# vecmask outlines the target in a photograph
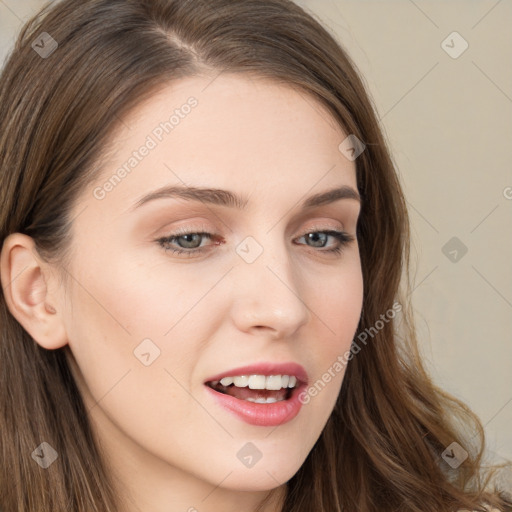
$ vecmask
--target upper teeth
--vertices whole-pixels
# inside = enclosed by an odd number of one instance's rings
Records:
[[[278,390],[282,388],[291,388],[295,387],[297,380],[295,376],[281,375],[272,375],[268,376],[260,375],[242,375],[244,376],[223,377],[220,382],[224,387],[233,384],[237,387],[248,387],[251,389],[257,389]],[[212,385],[216,385],[220,381],[212,381]]]

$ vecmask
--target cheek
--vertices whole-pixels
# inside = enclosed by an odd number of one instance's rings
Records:
[[[334,272],[318,281],[317,291],[313,296],[311,309],[322,330],[326,335],[329,342],[325,345],[330,356],[334,353],[348,349],[357,329],[361,315],[363,298],[363,282],[362,271],[359,260],[354,258],[343,267],[340,272]],[[311,284],[308,289],[314,290]]]
[[[174,382],[164,370],[168,370],[182,382],[188,386],[197,349],[194,339],[209,336],[204,330],[212,327],[217,321],[211,297],[202,298],[218,279],[217,274],[201,275],[196,272],[193,279],[184,276],[183,270],[178,264],[173,273],[159,261],[132,259],[103,249],[95,259],[84,252],[82,259],[76,261],[72,273],[83,277],[74,281],[70,298],[71,311],[66,320],[70,346],[92,395],[97,400],[129,372],[126,381],[141,377],[154,389],[161,389]],[[115,390],[120,393],[128,386],[124,383]],[[196,328],[190,329],[192,323]]]
[[[170,302],[174,293],[169,293],[166,301],[158,293],[151,293],[152,283],[123,266],[102,265],[98,263],[93,280],[88,278],[86,286],[75,283],[70,298],[74,307],[67,320],[68,324],[69,344],[78,368],[73,364],[76,379],[92,418],[104,429],[111,428],[107,425],[112,421],[129,436],[141,440],[149,446],[153,443],[155,425],[165,417],[162,427],[171,424],[186,424],[192,422],[189,396],[177,382],[186,386],[193,355],[187,349],[186,337],[180,344],[175,341],[179,336],[163,336],[183,314],[175,310]],[[168,434],[169,442],[178,444],[179,438],[185,434],[178,429],[175,436]],[[111,268],[107,273],[103,268]]]
[[[71,272],[74,277],[70,297],[70,310],[66,320],[70,348],[87,383],[89,389],[95,400],[99,399],[125,375],[143,365],[136,358],[134,350],[146,338],[155,338],[159,331],[155,326],[155,320],[161,316],[137,271],[129,267],[120,255],[99,248],[94,258],[90,251],[83,251],[75,261]]]
[[[101,276],[96,274],[94,283],[90,278],[83,284],[74,283],[70,297],[72,311],[66,320],[69,346],[79,370],[75,375],[89,410],[116,387],[116,392],[122,392],[133,366],[134,359],[132,354],[134,341],[126,327],[125,316],[122,312],[122,305],[129,305],[124,301],[119,300],[119,295],[114,301],[115,286],[106,286],[101,284]]]
[[[348,362],[347,357],[357,331],[362,309],[363,295],[363,278],[360,264],[358,260],[354,260],[351,265],[347,265],[344,271],[324,281],[322,292],[315,295],[314,307],[310,308],[317,314],[316,323],[318,331],[323,333],[320,340],[316,336],[317,342],[314,351],[310,353],[311,358],[317,361],[316,374],[310,383],[308,394],[311,402],[316,402],[315,407],[332,409],[342,384]]]

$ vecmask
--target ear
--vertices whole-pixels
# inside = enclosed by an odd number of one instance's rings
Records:
[[[36,342],[44,348],[51,350],[59,348],[67,344],[67,336],[62,318],[56,307],[57,297],[51,297],[47,285],[51,281],[52,277],[49,266],[38,255],[33,239],[27,235],[19,233],[12,233],[4,241],[0,257],[0,278],[6,303],[11,313]]]

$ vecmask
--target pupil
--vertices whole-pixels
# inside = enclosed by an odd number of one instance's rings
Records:
[[[183,235],[179,238],[182,239],[187,239],[185,242],[185,247],[188,248],[195,248],[199,246],[201,244],[194,244],[192,241],[192,245],[186,245],[191,243],[190,237],[197,237],[199,240],[199,235],[197,234],[186,234],[188,235]]]
[[[324,233],[310,233],[309,235],[308,233],[309,240],[314,242],[315,244],[315,246],[322,247],[323,245],[324,240],[322,238],[320,244],[317,243],[319,237],[324,237],[328,236]]]

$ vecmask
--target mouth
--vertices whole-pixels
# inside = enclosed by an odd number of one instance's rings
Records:
[[[308,374],[303,366],[292,361],[280,363],[268,361],[239,367],[211,376],[203,382],[216,404],[233,414],[239,419],[251,425],[266,427],[282,425],[291,421],[299,414],[303,404],[299,396],[307,386],[308,380]]]
[[[207,381],[205,384],[216,392],[231,396],[237,399],[255,403],[266,404],[274,403],[289,400],[292,396],[294,391],[303,383],[293,375],[261,375],[255,374],[250,375],[228,376],[218,380]]]

